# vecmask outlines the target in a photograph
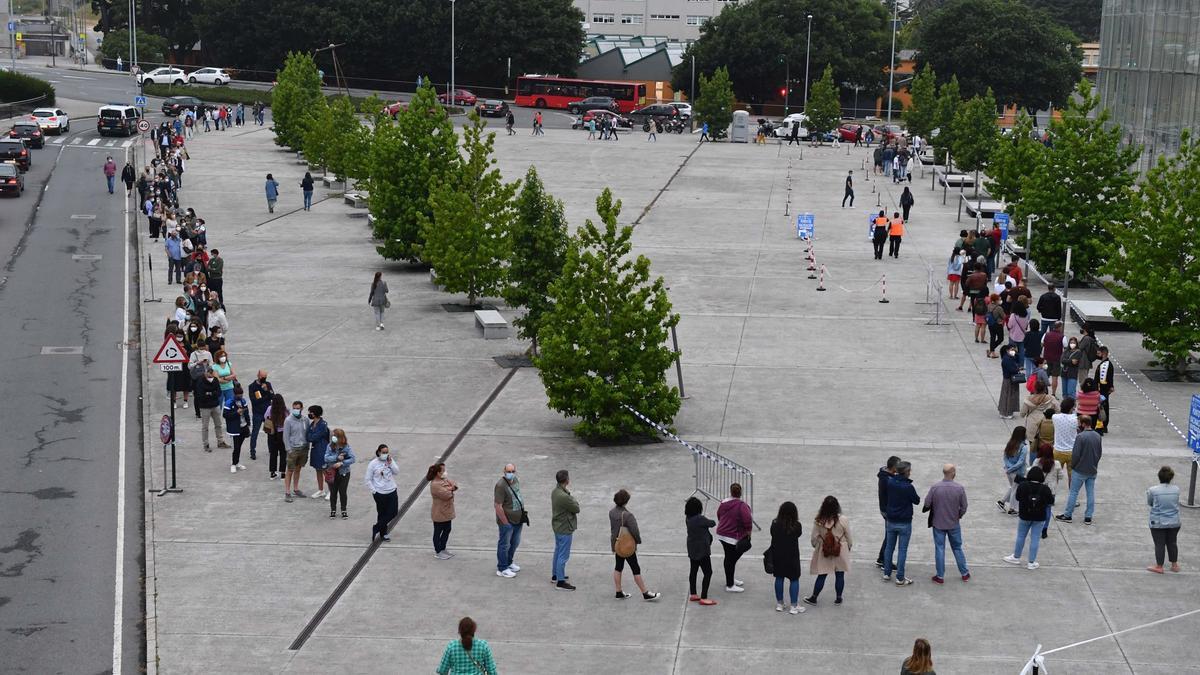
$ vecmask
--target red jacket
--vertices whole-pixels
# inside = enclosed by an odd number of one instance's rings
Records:
[[[716,536],[737,540],[751,533],[753,526],[751,507],[739,498],[727,498],[721,502],[717,510],[718,524],[716,530]]]

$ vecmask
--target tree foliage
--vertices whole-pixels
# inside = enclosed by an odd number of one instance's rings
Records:
[[[148,33],[139,27],[136,31],[137,39],[137,49],[139,61],[146,64],[160,63],[166,61],[167,47],[167,41],[160,36]],[[100,46],[98,52],[103,59],[114,60],[119,56],[121,58],[127,71],[131,65],[131,55],[129,51],[129,31],[125,27],[107,33],[103,42]]]
[[[1113,314],[1143,335],[1142,344],[1168,368],[1184,373],[1191,353],[1200,350],[1200,237],[1195,236],[1200,229],[1200,145],[1185,129],[1179,153],[1173,157],[1160,156],[1157,165],[1150,169],[1140,187],[1127,191],[1132,205],[1128,222],[1113,231],[1119,247],[1104,269],[1118,282],[1109,289],[1124,304]]]
[[[938,106],[936,76],[932,67],[926,66],[915,75],[910,86],[911,102],[909,108],[904,111],[903,118],[910,135],[918,135],[929,139],[930,132],[937,126]]]
[[[1122,146],[1120,127],[1109,124],[1109,112],[1099,108],[1100,101],[1087,80],[1082,80],[1060,118],[1051,123],[1052,146],[1044,152],[1044,160],[1022,185],[1017,213],[1022,217],[1032,214],[1038,216],[1031,245],[1031,254],[1041,270],[1057,272],[1064,269],[1067,246],[1072,248],[1072,267],[1077,275],[1094,275],[1113,252],[1113,235],[1130,219],[1127,191],[1136,178],[1129,170],[1141,153],[1137,146]]]
[[[475,305],[477,298],[499,296],[506,273],[504,262],[508,259],[509,235],[515,215],[514,196],[520,182],[504,183],[493,156],[495,133],[484,134],[485,122],[476,114],[471,112],[470,122],[463,130],[463,150],[466,154],[452,163],[443,180],[433,185],[430,196],[433,218],[424,222],[424,239],[423,258],[437,270],[436,282],[447,292],[468,294],[468,305]]]
[[[549,285],[560,276],[565,261],[569,238],[562,202],[547,194],[535,168],[531,166],[526,173],[521,190],[516,200],[516,214],[510,230],[508,283],[501,294],[510,306],[526,308],[525,315],[514,320],[522,338],[533,340],[535,354],[537,350],[537,336],[546,313],[553,306],[549,296]]]
[[[1070,30],[1081,40],[1085,42],[1095,42],[1099,40],[1100,32],[1103,0],[1025,0],[1029,5],[1042,10],[1056,22]]]
[[[1045,109],[1053,102],[1063,103],[1081,76],[1081,53],[1078,40],[1070,31],[1055,23],[1044,13],[1024,3],[1005,0],[952,0],[922,19],[917,60],[918,67],[932,65],[941,78],[957,75],[964,96],[982,95],[990,87],[999,103],[1032,109]]]
[[[939,162],[944,161],[944,151],[953,147],[954,143],[954,133],[953,122],[957,114],[958,109],[962,102],[959,85],[956,77],[952,76],[949,81],[941,85],[938,89],[934,132],[930,134],[932,141],[936,148],[935,156]]]
[[[432,217],[430,195],[432,188],[445,180],[453,163],[458,161],[457,139],[453,125],[439,105],[432,87],[427,82],[414,96],[407,108],[399,114],[396,122],[377,125],[371,137],[367,181],[369,209],[374,219],[374,235],[381,243],[376,249],[384,258],[398,260],[421,260],[424,243],[423,227]]]
[[[1026,113],[1021,110],[1010,134],[1006,136],[998,136],[989,158],[987,172],[989,180],[986,184],[989,194],[1005,203],[1014,205],[1020,202],[1022,186],[1027,177],[1038,171],[1043,158],[1045,146],[1033,137],[1033,119]]]
[[[181,61],[190,52],[200,39],[196,26],[197,10],[200,5],[196,2],[164,0],[138,0],[137,24],[138,50],[138,60],[145,70],[150,70],[165,62],[168,51],[173,52],[177,61]],[[91,0],[91,6],[100,19],[94,28],[105,34],[101,49],[115,38],[121,57],[128,60],[128,10],[130,3],[122,0]],[[154,48],[148,50],[144,48],[143,33],[153,41]],[[117,54],[112,54],[110,58],[116,59]],[[222,8],[228,9],[228,2]]]
[[[832,75],[832,66],[826,65],[822,77],[813,84],[809,100],[805,110],[810,132],[821,133],[835,130],[840,122],[841,112],[839,90],[834,83]]]
[[[272,117],[276,144],[291,148],[300,148],[303,144],[307,117],[322,105],[324,98],[320,88],[320,79],[318,70],[310,54],[304,53],[289,53],[277,78],[277,82],[272,95]]]
[[[686,91],[691,99],[691,57],[695,56],[696,74],[711,74],[721,67],[727,67],[739,100],[754,103],[774,100],[786,77],[788,63],[793,81],[799,80],[803,89],[807,45],[812,77],[819,77],[825,65],[832,65],[834,82],[864,87],[863,95],[871,99],[884,88],[883,69],[890,63],[890,14],[878,0],[754,0],[735,5],[731,3],[716,16],[700,26],[700,39],[690,45],[681,63],[672,73],[672,86],[677,91]],[[810,46],[808,38],[808,13],[813,15]]]
[[[694,105],[694,114],[699,124],[708,123],[710,137],[715,139],[724,138],[731,123],[735,99],[727,68],[717,68],[710,78],[700,74],[700,96]]]
[[[620,406],[628,405],[661,424],[669,425],[681,406],[677,388],[667,385],[665,374],[676,354],[665,345],[669,329],[680,320],[672,311],[661,276],[650,281],[650,261],[642,255],[631,259],[632,226],[617,226],[621,205],[606,188],[596,200],[602,230],[589,218],[572,241],[560,279],[550,285],[551,306],[540,329],[541,355],[535,359],[552,409],[580,419],[573,429],[581,437],[610,439],[646,434],[646,425]]]
[[[984,97],[975,96],[958,107],[951,124],[953,139],[952,151],[957,165],[964,171],[981,171],[987,164],[997,136],[996,117],[996,103],[989,89]]]

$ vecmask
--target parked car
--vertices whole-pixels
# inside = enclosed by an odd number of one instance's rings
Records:
[[[807,138],[809,134],[806,124],[808,118],[802,113],[792,113],[786,117],[778,124],[772,126],[772,135],[777,138],[787,138],[791,136],[793,127],[798,127],[797,132],[798,138]]]
[[[70,124],[69,115],[61,109],[57,108],[36,108],[31,115],[31,119],[35,122],[46,132],[54,131],[57,134],[69,132],[70,128]]]
[[[905,130],[898,125],[892,124],[878,125],[874,127],[873,132],[877,142],[881,140],[886,144],[890,144],[899,140],[907,135]]]
[[[102,136],[109,132],[127,136],[136,133],[136,125],[141,116],[137,108],[127,105],[106,104],[99,107],[97,115],[97,133]]]
[[[593,110],[607,110],[615,113],[619,112],[619,106],[617,102],[614,98],[606,96],[593,96],[581,100],[568,103],[567,109],[569,113],[577,115]]]
[[[233,78],[224,69],[207,67],[192,72],[188,77],[188,82],[193,84],[198,83],[218,85],[226,84]]]
[[[691,118],[692,113],[692,107],[690,103],[682,102],[673,102],[669,104],[677,109],[681,118],[686,120]]]
[[[664,119],[681,116],[681,112],[672,104],[661,103],[657,104],[651,104],[634,110],[629,113],[629,117],[638,122],[653,118],[664,118]]]
[[[598,126],[601,118],[607,118],[614,121],[618,128],[632,128],[634,124],[632,120],[628,118],[608,110],[591,110],[586,112],[581,116],[576,118],[572,125],[572,129],[578,129],[585,128],[589,121],[596,119]]]
[[[387,105],[383,108],[382,113],[389,116],[394,120],[398,117],[399,113],[407,109],[407,102],[403,101],[397,101]]]
[[[0,193],[8,193],[20,197],[24,189],[24,179],[21,171],[16,164],[9,162],[0,162]]]
[[[164,99],[161,110],[164,115],[171,116],[177,116],[186,110],[190,110],[200,114],[206,111],[208,107],[202,100],[196,97],[188,96],[176,96]]]
[[[28,171],[31,166],[31,156],[26,140],[19,138],[4,138],[0,140],[0,162],[12,162],[22,171]]]
[[[854,143],[860,130],[865,134],[865,129],[862,125],[856,124],[843,124],[838,129],[838,134],[841,141]]]
[[[9,138],[20,138],[26,140],[31,148],[43,148],[45,143],[41,129],[35,122],[17,122],[12,128],[9,133]]]
[[[186,80],[186,73],[181,69],[173,67],[161,67],[148,72],[139,73],[137,77],[139,84],[171,84],[180,85],[184,84]]]
[[[476,106],[477,113],[482,117],[486,116],[505,117],[509,111],[509,107],[507,103],[503,101],[494,99],[488,99],[479,102]]]
[[[470,106],[474,106],[477,102],[477,96],[469,90],[463,89],[455,89],[451,105]],[[446,93],[442,93],[437,96],[440,103],[446,104],[449,98]]]

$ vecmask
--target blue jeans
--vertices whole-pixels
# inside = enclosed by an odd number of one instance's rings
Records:
[[[1031,521],[1020,519],[1019,522],[1013,556],[1019,559],[1021,557],[1027,535],[1029,539],[1029,549],[1028,562],[1032,563],[1036,561],[1040,543],[1040,538],[1041,530],[1044,525],[1042,521]]]
[[[115,176],[106,176],[107,188],[109,193],[112,194],[114,193]]]
[[[513,558],[520,543],[522,524],[498,524],[499,532],[497,550],[497,571],[502,571],[508,568],[513,562]]]
[[[1076,392],[1077,378],[1068,378],[1064,376],[1062,379],[1063,389],[1063,397],[1074,397]]]
[[[566,578],[565,567],[570,555],[573,534],[555,534],[555,548],[553,557],[552,574],[555,579],[561,581]]]
[[[313,190],[303,190],[304,208],[307,210],[311,208],[312,202]]]
[[[1094,486],[1095,476],[1089,476],[1075,471],[1071,473],[1070,490],[1067,500],[1067,506],[1063,513],[1067,517],[1072,517],[1073,513],[1080,489],[1086,486],[1086,503],[1085,518],[1092,518],[1094,511]]]
[[[835,571],[835,589],[837,598],[841,599],[844,589],[844,571]],[[827,574],[821,574],[816,577],[811,597],[815,599],[819,596],[824,586],[826,580]]]
[[[935,556],[935,572],[937,577],[944,578],[945,574],[945,545],[947,537],[949,538],[951,550],[955,559],[956,565],[960,576],[966,576],[969,572],[966,562],[965,554],[962,549],[961,527],[957,527],[950,530],[944,530],[936,528],[932,528]]]
[[[799,595],[799,577],[789,579],[789,591],[790,601],[793,606],[798,605]],[[778,603],[783,604],[784,577],[775,576],[775,594]]]
[[[912,526],[911,522],[887,521],[884,560],[884,576],[890,576],[892,572],[892,553],[898,548],[896,555],[896,563],[897,579],[904,579],[907,549],[911,533]]]

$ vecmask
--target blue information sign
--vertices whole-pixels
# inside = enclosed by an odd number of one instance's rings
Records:
[[[141,95],[136,95],[134,101],[135,106],[144,108],[147,104],[147,100],[145,96]]]
[[[993,223],[999,227],[1001,234],[1001,241],[1005,241],[1008,239],[1010,218],[1008,213],[997,212],[993,215]]]
[[[1200,395],[1193,394],[1191,400],[1188,429],[1188,438],[1189,446],[1194,454],[1200,455]]]
[[[801,239],[813,239],[815,227],[814,222],[814,215],[810,213],[797,214],[797,237]]]
[[[15,32],[15,29],[16,25],[14,21],[9,21],[7,24],[7,29],[9,33]]]

